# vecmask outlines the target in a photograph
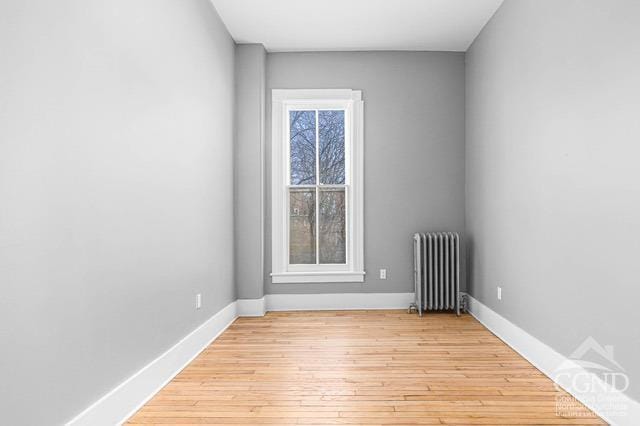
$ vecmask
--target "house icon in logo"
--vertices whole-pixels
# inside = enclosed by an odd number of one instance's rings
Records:
[[[560,371],[581,368],[589,370],[596,370],[601,372],[624,371],[624,369],[619,363],[615,361],[614,356],[613,346],[609,345],[602,346],[591,336],[584,341],[571,354],[568,360],[563,361],[555,371]],[[591,353],[597,356],[601,359],[601,363],[592,361],[585,359],[587,356],[592,357]]]

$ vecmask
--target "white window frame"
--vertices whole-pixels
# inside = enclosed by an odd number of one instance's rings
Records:
[[[272,96],[272,224],[272,283],[364,282],[363,223],[363,106],[361,91],[346,89],[322,89],[292,90],[272,89]],[[302,108],[315,109],[345,109],[345,167],[346,231],[346,264],[289,265],[289,181],[290,177],[289,164],[289,110]]]

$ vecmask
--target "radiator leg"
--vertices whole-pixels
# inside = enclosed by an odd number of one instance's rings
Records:
[[[412,303],[408,308],[407,313],[410,314],[414,312],[418,314],[421,318],[423,315],[423,311],[416,303]]]

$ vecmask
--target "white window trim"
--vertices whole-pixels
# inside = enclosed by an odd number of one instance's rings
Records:
[[[272,96],[272,235],[272,283],[364,282],[363,224],[363,104],[361,91],[346,89],[324,89],[290,90],[272,89]],[[288,180],[288,145],[284,141],[288,126],[288,109],[294,106],[319,105],[344,108],[351,117],[351,128],[344,131],[351,137],[345,137],[345,161],[349,162],[350,175],[346,178],[347,216],[347,261],[346,265],[288,265],[288,198],[285,190]]]

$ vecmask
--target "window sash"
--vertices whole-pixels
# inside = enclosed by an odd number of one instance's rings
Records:
[[[329,101],[314,101],[313,103],[307,102],[293,102],[287,105],[285,112],[286,125],[282,143],[286,146],[285,152],[286,158],[285,168],[287,177],[285,186],[286,214],[286,258],[289,270],[312,270],[316,271],[329,270],[347,270],[350,263],[350,235],[349,228],[351,224],[349,217],[350,207],[348,190],[351,177],[350,165],[351,151],[351,105]],[[320,263],[320,190],[333,188],[345,189],[345,263]],[[291,255],[290,236],[290,197],[291,189],[305,189],[315,189],[315,263],[303,264],[290,263]],[[320,142],[319,115],[320,111],[344,111],[344,184],[325,184],[321,183],[320,164]],[[315,184],[291,184],[292,171],[291,156],[291,124],[290,120],[291,112],[298,111],[315,111]]]
[[[287,248],[286,256],[287,256],[288,269],[294,271],[301,271],[305,270],[316,271],[330,270],[337,271],[349,270],[351,255],[350,242],[351,244],[350,219],[350,190],[348,185],[288,185],[286,191],[286,210],[286,235],[285,239]],[[302,264],[290,263],[290,197],[291,189],[315,189],[315,263]],[[344,190],[345,204],[345,263],[320,263],[320,211],[319,206],[320,192],[328,189],[340,189]]]

